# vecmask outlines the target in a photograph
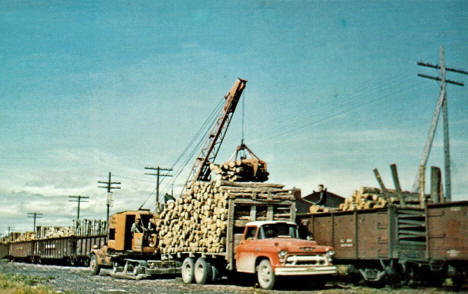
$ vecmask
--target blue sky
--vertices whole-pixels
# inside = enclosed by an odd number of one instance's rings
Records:
[[[98,1],[0,1],[0,158],[0,233],[12,224],[18,231],[33,227],[25,213],[35,211],[44,213],[43,224],[70,224],[76,210],[67,200],[68,195],[84,194],[91,197],[80,213],[83,217],[96,218],[105,216],[105,192],[97,187],[96,180],[104,180],[110,170],[122,184],[122,190],[115,193],[113,211],[136,208],[154,191],[154,178],[144,175],[144,166],[152,165],[171,166],[203,122],[238,77],[248,79],[244,97],[245,105],[246,142],[258,155],[269,163],[271,181],[301,188],[305,195],[321,183],[331,190],[346,197],[363,185],[377,186],[371,169],[378,167],[388,187],[392,185],[388,165],[397,162],[403,187],[410,189],[420,160],[439,92],[438,83],[417,77],[418,72],[437,75],[435,70],[418,67],[416,61],[438,62],[439,45],[445,46],[446,65],[467,69],[468,65],[468,1],[292,1]],[[468,99],[467,87],[448,86],[448,99],[451,142],[453,199],[468,200],[468,118],[466,114]],[[219,163],[226,160],[240,142],[242,111],[239,107],[218,158]],[[443,166],[441,133],[438,129],[429,165]],[[449,73],[450,79],[468,82],[467,76]],[[176,188],[186,179],[183,173],[176,182]]]

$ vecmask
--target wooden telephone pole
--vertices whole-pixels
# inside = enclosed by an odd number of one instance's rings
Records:
[[[107,222],[109,223],[109,217],[110,207],[112,203],[112,190],[115,189],[122,189],[118,186],[113,186],[116,185],[121,185],[121,182],[112,182],[111,179],[112,176],[110,171],[108,174],[108,180],[106,181],[99,181],[96,183],[101,184],[105,184],[105,186],[98,186],[99,188],[103,188],[107,190],[107,199],[106,204],[107,208],[106,217]]]
[[[160,177],[171,177],[173,176],[167,173],[165,174],[161,174],[161,171],[165,171],[169,172],[172,171],[172,168],[162,168],[158,166],[156,167],[146,167],[143,169],[157,171],[154,173],[145,173],[145,175],[149,175],[156,176],[156,190],[155,195],[156,203],[155,212],[159,213],[161,209],[159,199],[159,191],[160,181]]]
[[[440,65],[435,65],[424,62],[418,62],[417,65],[425,67],[434,68],[439,70],[439,77],[436,77],[423,74],[418,74],[418,76],[429,79],[435,80],[440,82],[440,89],[441,87],[439,98],[433,117],[431,126],[420,165],[425,168],[429,157],[433,142],[434,136],[437,126],[440,114],[442,108],[443,125],[444,159],[445,191],[445,197],[449,202],[451,199],[451,178],[450,157],[449,134],[448,114],[447,103],[446,85],[451,84],[459,86],[465,86],[462,82],[455,81],[446,79],[446,71],[448,71],[468,75],[468,72],[460,69],[450,68],[445,66],[444,53],[444,48],[440,45],[439,55],[440,61]],[[420,171],[419,169],[416,178],[413,184],[413,191],[419,191],[419,185]]]
[[[43,214],[42,213],[32,212],[27,214],[28,218],[33,218],[33,231],[36,232],[36,219],[38,218],[42,218],[43,216]]]
[[[81,202],[87,202],[89,198],[88,196],[75,195],[71,195],[70,197],[69,195],[69,201],[72,202],[77,202],[77,221],[79,220],[80,212],[80,206]]]

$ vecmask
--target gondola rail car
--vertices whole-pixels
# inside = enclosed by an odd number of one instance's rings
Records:
[[[303,231],[319,243],[335,247],[335,264],[341,264],[348,265],[349,272],[370,282],[409,283],[420,280],[425,280],[435,284],[443,282],[446,277],[451,277],[454,283],[460,285],[468,275],[468,201],[429,204],[424,208],[407,207],[403,208],[391,204],[386,208],[365,210],[343,211],[298,215],[298,222],[302,227]]]
[[[23,241],[16,241],[3,244],[0,244],[0,257],[6,257],[12,260],[18,260],[37,263],[56,263],[74,265],[89,265],[89,254],[93,247],[99,247],[105,244],[108,235],[101,235],[81,236],[72,236],[52,238]]]

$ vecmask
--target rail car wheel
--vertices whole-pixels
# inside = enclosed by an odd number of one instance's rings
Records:
[[[209,281],[209,277],[211,277],[211,264],[204,259],[205,258],[199,257],[201,258],[198,258],[195,264],[194,271],[194,276],[196,283],[200,284],[204,284]]]
[[[98,262],[96,255],[93,254],[91,257],[90,262],[90,266],[91,274],[94,275],[98,275],[100,271],[101,268]]]
[[[258,281],[260,285],[263,289],[271,290],[274,287],[276,278],[269,260],[265,259],[263,260],[262,260],[257,268],[257,275]]]
[[[195,267],[193,258],[189,257],[188,257],[184,259],[181,270],[182,275],[182,279],[186,284],[193,283],[194,277],[194,267]]]

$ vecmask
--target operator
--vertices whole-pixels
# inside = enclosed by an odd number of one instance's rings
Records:
[[[146,231],[148,229],[145,229],[143,225],[140,217],[136,217],[135,222],[132,224],[131,228],[131,232],[134,233],[142,233]]]
[[[326,204],[327,196],[327,188],[324,188],[324,186],[325,185],[321,184],[317,187],[319,187],[318,192],[320,193],[319,196],[319,201],[315,203],[318,205],[324,205]]]

